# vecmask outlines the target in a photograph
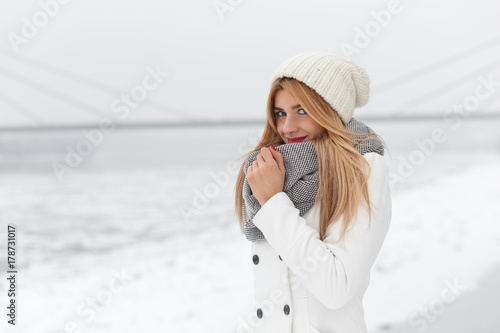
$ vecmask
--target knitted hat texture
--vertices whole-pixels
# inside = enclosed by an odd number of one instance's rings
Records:
[[[271,85],[277,79],[283,77],[290,77],[302,82],[318,93],[339,115],[345,125],[351,120],[355,108],[364,106],[368,103],[370,80],[366,70],[352,61],[331,54],[315,52],[304,52],[290,58],[280,65],[273,75],[271,81]]]

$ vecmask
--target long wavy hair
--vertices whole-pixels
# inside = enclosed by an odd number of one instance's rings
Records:
[[[328,229],[337,222],[344,213],[339,241],[343,239],[349,226],[356,219],[358,206],[364,197],[370,217],[371,225],[371,205],[367,185],[371,170],[369,163],[355,148],[352,141],[378,140],[385,146],[384,141],[376,133],[356,134],[346,129],[339,115],[320,95],[303,83],[292,78],[284,77],[276,80],[271,87],[267,102],[267,119],[262,136],[256,147],[239,158],[245,158],[253,152],[270,145],[279,145],[285,143],[278,133],[274,111],[275,94],[278,90],[285,89],[306,111],[308,115],[326,130],[322,135],[312,140],[317,153],[320,179],[318,191],[314,203],[320,203],[320,215],[319,232],[320,240],[324,240]],[[244,161],[239,170],[234,191],[235,197],[235,207],[242,233],[243,231],[243,197],[242,192],[245,175],[243,170],[244,166]]]

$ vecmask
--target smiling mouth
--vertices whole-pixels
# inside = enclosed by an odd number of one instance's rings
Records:
[[[294,139],[290,138],[287,138],[288,143],[294,143],[303,141],[306,137],[305,135],[304,137],[292,138]]]

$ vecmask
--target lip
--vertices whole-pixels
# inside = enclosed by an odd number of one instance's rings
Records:
[[[289,138],[287,138],[288,143],[294,143],[303,141],[307,136],[303,136],[305,137]]]

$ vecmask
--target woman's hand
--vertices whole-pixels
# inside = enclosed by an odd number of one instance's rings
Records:
[[[247,168],[247,179],[248,181],[254,196],[259,202],[262,207],[271,197],[280,192],[283,191],[285,174],[285,169],[282,154],[277,151],[264,147],[263,147],[254,162]]]

